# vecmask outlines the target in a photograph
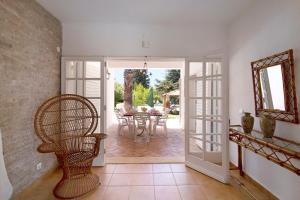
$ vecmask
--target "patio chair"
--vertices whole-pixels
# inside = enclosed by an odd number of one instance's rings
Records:
[[[142,134],[145,134],[147,138],[147,142],[151,141],[150,140],[151,130],[151,125],[150,114],[146,112],[138,112],[133,115],[134,125],[134,140],[136,143],[136,137],[137,135],[141,135],[141,133],[138,133],[137,129],[142,129]]]
[[[92,103],[86,98],[76,95],[68,95],[57,96],[48,100],[40,106],[35,116],[34,124],[36,133],[43,143],[39,146],[37,150],[42,153],[55,153],[60,167],[63,169],[63,176],[53,191],[55,197],[62,199],[69,199],[79,197],[91,191],[100,185],[99,178],[97,175],[91,173],[91,168],[93,160],[99,154],[100,141],[106,137],[106,134],[94,134],[98,121],[98,117],[96,109]]]
[[[167,135],[168,131],[167,133],[167,124],[168,114],[166,113],[161,116],[158,116],[154,122],[152,123],[154,123],[153,126],[153,134],[157,134],[156,133],[157,126],[159,126],[163,127],[166,137],[167,137],[168,133]]]
[[[130,118],[130,117],[127,118],[122,115],[120,110],[119,109],[115,109],[115,113],[118,121],[118,135],[121,135],[121,131],[123,127],[128,127],[129,134],[130,132],[131,134],[133,123],[133,122]]]

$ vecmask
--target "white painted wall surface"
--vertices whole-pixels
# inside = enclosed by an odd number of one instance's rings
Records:
[[[1,128],[0,130],[0,199],[2,200],[6,200],[10,199],[11,196],[13,192],[13,188],[8,177],[4,161],[3,154],[3,148],[2,139]]]
[[[250,62],[291,48],[294,49],[297,94],[299,100],[300,90],[300,0],[262,0],[250,9],[231,25],[229,33],[229,47],[230,51],[229,55],[230,65],[230,114],[231,124],[240,124],[240,120],[239,109],[241,108],[252,113],[255,112]],[[244,171],[249,175],[265,187],[276,196],[283,200],[296,200],[300,198],[300,178],[295,174],[247,150],[244,150]],[[300,125],[277,121],[276,135],[300,142]],[[236,145],[231,143],[230,148],[230,154],[231,160],[236,164],[237,158],[237,154]],[[255,120],[255,128],[259,130],[259,122],[257,117]]]
[[[183,57],[187,56],[192,57],[199,57],[221,51],[224,49],[226,41],[225,29],[224,26],[218,25],[210,25],[200,24],[196,26],[184,26],[154,25],[150,24],[146,25],[136,24],[112,24],[90,23],[63,23],[63,55],[89,55],[118,56],[152,56]],[[150,48],[142,48],[142,40],[144,40],[150,44]]]

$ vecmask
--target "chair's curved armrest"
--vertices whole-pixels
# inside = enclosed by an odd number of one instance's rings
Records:
[[[107,134],[101,133],[94,133],[88,136],[92,136],[96,138],[96,141],[94,154],[97,155],[99,154],[100,146],[100,144],[101,140],[107,138]]]
[[[54,144],[52,143],[42,143],[42,144],[38,146],[37,150],[39,151],[37,152],[44,153],[51,153],[59,151],[58,147]]]
[[[89,136],[93,136],[100,139],[101,140],[107,138],[107,134],[101,133],[94,133]]]

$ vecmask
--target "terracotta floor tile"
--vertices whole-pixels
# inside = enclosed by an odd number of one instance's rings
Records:
[[[172,172],[171,170],[171,166],[168,164],[153,164],[153,172],[156,173],[167,173]]]
[[[104,195],[106,188],[107,190],[106,186],[101,186],[97,188],[93,193],[89,194],[85,197],[84,196],[83,200],[104,200]]]
[[[153,180],[153,174],[131,174],[130,181],[130,185],[138,185],[136,186],[143,185],[145,186],[150,185],[154,185]]]
[[[106,173],[114,173],[116,166],[115,164],[107,164],[103,167],[93,167],[92,169],[93,173],[99,174]]]
[[[106,186],[109,185],[110,180],[112,176],[112,174],[98,174],[99,179],[101,184],[102,185]]]
[[[124,187],[108,186],[104,193],[104,200],[128,200],[129,198],[130,191],[130,187]]]
[[[154,191],[154,186],[132,186],[130,190],[129,200],[155,200]]]
[[[157,173],[159,174],[154,174],[154,185],[158,185],[156,186],[163,185],[176,185],[176,183],[174,177],[172,173]]]
[[[152,173],[152,164],[118,164],[120,165],[116,165],[115,173]]]
[[[171,164],[171,168],[172,172],[187,172],[193,170],[191,169],[184,164]]]
[[[110,180],[109,185],[112,186],[129,186],[130,184],[131,176],[133,175],[129,174],[113,174]]]
[[[238,200],[243,199],[243,197],[241,193],[237,190],[231,186],[224,184],[220,183],[218,184],[206,184],[202,185],[203,191],[205,194],[208,200]]]
[[[214,179],[199,172],[192,170],[194,171],[189,171],[190,175],[191,173],[197,181],[198,184],[222,184],[222,183]]]
[[[178,186],[178,187],[182,200],[208,200],[205,194],[202,190],[201,186],[194,185],[190,185],[188,186]]]
[[[156,200],[180,200],[180,194],[178,188],[175,186],[155,186],[155,194]]]
[[[194,174],[188,173],[173,173],[177,185],[198,185],[199,183],[197,179],[192,175]]]

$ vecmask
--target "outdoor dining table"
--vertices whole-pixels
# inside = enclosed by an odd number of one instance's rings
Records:
[[[157,118],[162,116],[162,113],[158,112],[148,112],[150,116],[151,117],[155,117]],[[127,112],[129,113],[124,113],[123,116],[128,118],[128,119],[134,116],[135,113],[133,112]],[[152,124],[150,119],[150,131],[152,135]],[[140,136],[144,133],[145,129],[142,129],[141,133],[138,134],[138,136]]]

